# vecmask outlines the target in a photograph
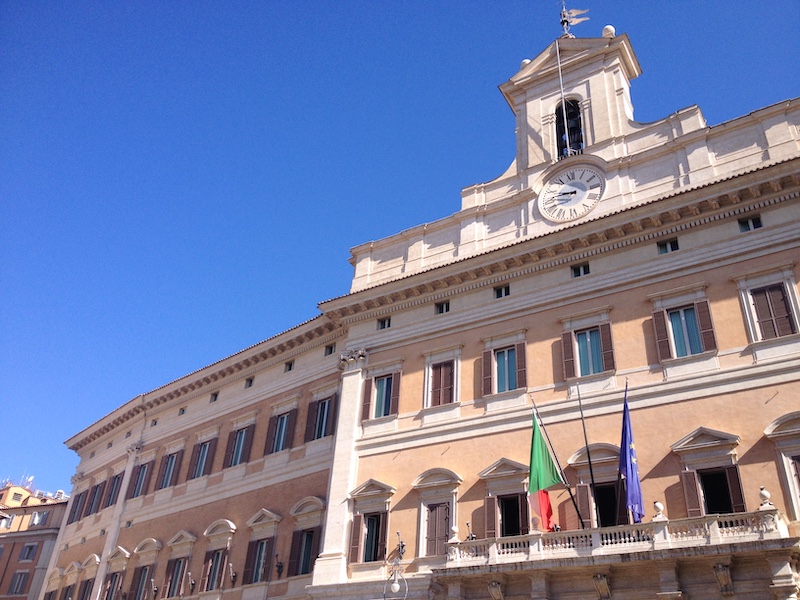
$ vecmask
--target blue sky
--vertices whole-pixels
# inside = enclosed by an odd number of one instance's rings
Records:
[[[78,459],[62,442],[126,401],[317,315],[317,302],[347,293],[352,272],[348,248],[460,210],[460,188],[499,176],[514,156],[514,119],[497,88],[560,34],[558,1],[268,1],[0,2],[0,402],[4,425],[0,441],[0,479],[33,475],[40,490],[68,489]],[[800,94],[798,83],[800,0],[778,0],[765,5],[744,0],[635,2],[577,0],[569,8],[588,8],[591,20],[572,28],[577,37],[597,37],[606,23],[629,35],[644,72],[631,88],[637,121],[653,121],[695,103],[713,125]]]

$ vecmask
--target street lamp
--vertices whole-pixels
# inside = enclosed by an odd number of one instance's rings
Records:
[[[402,568],[401,564],[406,548],[405,544],[400,538],[400,531],[397,532],[398,542],[396,549],[396,555],[389,568],[389,576],[385,582],[383,596],[384,600],[399,598],[401,596],[395,596],[403,590],[402,600],[405,600],[408,595],[408,582],[402,574]],[[391,594],[387,597],[387,591]]]

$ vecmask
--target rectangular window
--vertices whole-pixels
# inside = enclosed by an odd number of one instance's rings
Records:
[[[665,254],[679,250],[678,239],[674,238],[672,239],[663,241],[657,243],[658,251],[659,254]]]
[[[276,424],[275,435],[272,452],[278,452],[284,450],[286,447],[286,439],[288,428],[288,414],[278,415]]]
[[[157,489],[163,489],[176,484],[181,460],[183,453],[183,449],[167,455],[162,458],[158,479]]]
[[[49,511],[34,511],[31,516],[30,526],[44,526],[47,522]]]
[[[215,392],[210,395],[209,402],[212,403],[216,402],[218,399],[218,394],[219,393]]]
[[[102,505],[102,501],[105,491],[106,483],[105,481],[92,487],[90,491],[88,502],[86,507],[85,516],[94,514],[100,510]]]
[[[232,467],[243,463],[249,461],[249,450],[250,442],[248,434],[253,430],[248,426],[230,433],[229,444],[227,454],[226,467]]]
[[[82,518],[85,503],[88,492],[89,491],[85,490],[75,496],[73,501],[67,521],[68,525]]]
[[[284,365],[284,372],[289,372],[293,370],[294,368],[294,362],[293,360],[291,361],[287,361]]]
[[[521,535],[527,534],[529,530],[528,523],[528,508],[527,501],[524,495],[520,494],[512,494],[514,495],[500,496],[497,498],[500,528],[502,537]]]
[[[440,556],[446,554],[446,543],[449,538],[451,525],[450,520],[450,506],[449,502],[429,504],[426,507],[427,514],[426,533],[426,545],[425,556]]]
[[[26,571],[22,572],[17,572],[12,576],[8,591],[8,595],[25,595],[29,573]]]
[[[499,299],[510,295],[510,285],[504,285],[500,286],[494,287],[494,293],[495,299]]]
[[[147,566],[141,566],[134,569],[130,593],[127,598],[130,600],[146,600],[148,597],[148,591],[150,591],[152,587],[150,574],[151,568],[148,564]]]
[[[329,356],[335,353],[336,349],[336,344],[334,343],[335,344],[330,344],[325,346],[324,351],[324,356]]]
[[[105,508],[114,505],[117,501],[124,473],[118,473],[111,478],[108,483],[106,497],[103,504]]]
[[[386,513],[381,512],[364,515],[363,519],[364,525],[364,545],[363,562],[372,562],[384,560],[386,553],[386,526],[385,528]]]
[[[590,273],[589,263],[582,263],[584,264],[575,265],[571,267],[572,276],[573,278],[580,277],[586,275]]]
[[[38,543],[29,543],[24,545],[21,549],[19,559],[21,561],[30,561],[34,559],[38,548]]]
[[[103,596],[104,600],[118,600],[121,596],[120,591],[122,584],[122,577],[120,572],[109,573],[106,577],[105,586],[105,591]]]
[[[310,573],[313,568],[315,560],[319,550],[319,543],[320,529],[318,528],[294,531],[292,540],[288,570],[288,575],[293,576]]]
[[[447,362],[438,363],[431,366],[431,383],[430,406],[438,406],[454,402],[454,361],[445,361]]]
[[[313,401],[309,403],[304,439],[304,443],[332,435],[334,431],[337,408],[337,398],[335,394],[331,396],[320,400]]]
[[[271,552],[272,541],[271,537],[264,539],[251,541],[248,546],[248,551],[245,564],[244,579],[244,584],[250,584],[269,581],[270,577],[271,562],[272,550]]]
[[[738,220],[739,228],[740,232],[746,232],[757,229],[762,227],[762,222],[760,216],[756,215],[751,217],[743,218]]]
[[[575,334],[578,350],[580,375],[583,376],[599,373],[603,371],[602,354],[599,327],[577,332]]]
[[[716,341],[710,314],[709,305],[706,300],[700,300],[691,305],[681,307],[655,311],[653,315],[653,321],[657,348],[660,360],[693,355],[709,351],[716,350]]]
[[[702,352],[702,346],[697,318],[695,310],[693,306],[666,311],[670,324],[673,343],[676,357],[683,357],[689,355],[697,354]]]
[[[209,456],[210,454],[211,440],[198,444],[195,466],[190,478],[197,478],[207,474],[210,469],[210,463]]]
[[[205,591],[211,591],[220,588],[224,571],[226,557],[224,549],[220,549],[207,552],[204,563],[205,575],[205,585],[201,588]]]
[[[183,558],[169,560],[167,565],[166,580],[166,597],[175,597],[183,594],[183,583],[187,560]],[[193,589],[189,591],[193,594]]]
[[[149,480],[150,468],[150,463],[145,463],[134,469],[134,475],[132,480],[133,486],[128,498],[135,498],[146,494]]]
[[[438,315],[448,313],[450,310],[450,301],[445,301],[441,302],[435,304],[435,314]]]
[[[9,515],[0,519],[0,528],[5,529],[10,529],[14,519],[16,515]],[[69,524],[73,521],[68,521]]]
[[[385,317],[387,318],[382,318],[378,319],[377,324],[377,329],[380,330],[387,329],[391,327],[391,318],[389,317]]]
[[[328,399],[320,400],[317,404],[317,410],[314,434],[314,439],[319,439],[328,435],[331,404],[331,398],[326,398]]]
[[[796,325],[784,283],[778,283],[750,291],[758,327],[758,332],[761,340],[767,340],[794,334],[798,331]]]
[[[249,388],[253,386],[254,380],[254,378],[250,377],[245,380],[245,388]]]
[[[63,587],[61,591],[60,600],[72,600],[73,597],[74,585],[68,585]]]
[[[374,418],[380,418],[391,414],[391,404],[393,376],[391,375],[375,378],[375,387]]]
[[[598,326],[576,331],[567,331],[562,334],[562,346],[564,373],[566,379],[614,370],[615,364],[611,334],[611,328],[609,323],[603,323]]]
[[[517,388],[516,367],[516,347],[510,347],[508,348],[498,349],[494,351],[496,370],[496,392],[499,393],[515,389]]]
[[[94,579],[86,579],[82,581],[80,586],[77,600],[90,600],[93,587]]]

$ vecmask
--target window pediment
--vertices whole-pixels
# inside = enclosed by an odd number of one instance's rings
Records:
[[[166,543],[171,549],[171,557],[173,558],[182,557],[190,555],[192,547],[197,538],[193,535],[185,530],[181,530]]]
[[[700,427],[672,445],[671,450],[683,458],[684,466],[688,469],[709,468],[736,464],[736,448],[740,441],[740,436],[704,427]]]
[[[121,546],[117,546],[110,554],[108,558],[109,572],[116,572],[124,570],[126,566],[131,553]]]
[[[452,488],[458,487],[464,479],[454,472],[444,468],[434,468],[424,472],[412,483],[412,487],[416,489],[439,488],[443,487]]]
[[[479,478],[484,480],[515,477],[527,477],[529,473],[529,466],[506,458],[501,458],[478,474]]]
[[[596,443],[579,449],[568,459],[567,464],[574,469],[578,476],[578,480],[585,483],[591,481],[591,474],[589,468],[589,458],[591,455],[592,469],[597,481],[613,481],[617,477],[619,465],[619,458],[620,450],[618,446],[608,443]]]
[[[153,538],[148,538],[140,542],[134,550],[134,552],[138,558],[138,563],[144,565],[153,564],[159,551],[162,547],[161,543],[157,540]]]
[[[371,478],[352,491],[350,495],[354,502],[356,512],[363,514],[373,512],[379,512],[388,511],[391,497],[396,492],[396,488],[380,481]]]

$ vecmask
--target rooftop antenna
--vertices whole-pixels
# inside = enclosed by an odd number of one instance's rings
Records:
[[[588,9],[574,9],[568,10],[566,7],[566,0],[561,0],[562,8],[560,15],[560,22],[564,31],[563,38],[575,38],[569,31],[570,26],[589,20],[589,17],[579,17],[588,12]],[[557,39],[555,44],[559,79],[564,134],[566,138],[565,149],[567,157],[575,153],[570,144],[567,118],[566,101],[563,84],[563,79],[562,68],[559,44]]]

